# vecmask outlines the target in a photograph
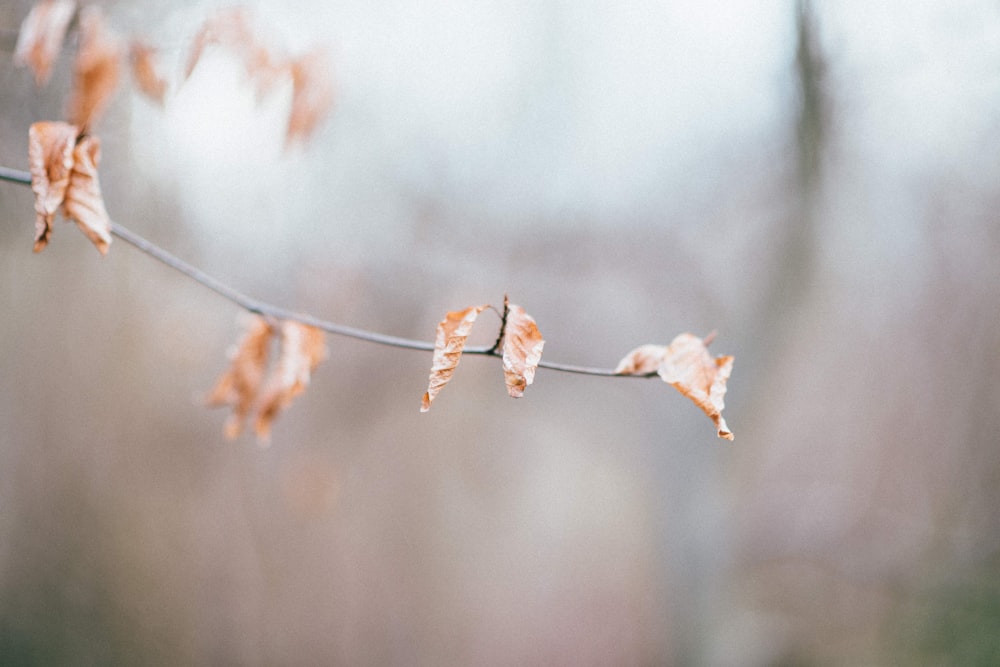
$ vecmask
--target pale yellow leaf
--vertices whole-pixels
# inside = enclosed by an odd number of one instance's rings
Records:
[[[46,0],[35,5],[21,24],[15,49],[14,59],[16,64],[29,66],[34,74],[37,86],[44,86],[51,76],[52,67],[57,58],[62,47],[67,29],[76,9],[76,3],[72,0]]]
[[[79,131],[77,127],[63,122],[50,122],[44,121],[32,124],[29,130],[29,164],[32,181],[31,186],[35,196],[36,228],[34,251],[39,252],[47,245],[52,231],[52,225],[55,214],[63,203],[69,185],[73,164],[73,153]]]
[[[535,321],[521,306],[510,304],[505,296],[505,323],[501,348],[506,387],[510,396],[516,398],[523,396],[525,388],[532,383],[536,369],[541,358],[544,341]]]
[[[478,316],[488,305],[482,305],[447,313],[444,319],[438,324],[434,350],[427,392],[423,396],[421,412],[428,411],[434,399],[451,378],[458,364],[467,339]]]

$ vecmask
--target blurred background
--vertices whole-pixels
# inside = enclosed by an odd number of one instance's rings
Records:
[[[270,447],[223,439],[225,412],[201,407],[240,331],[238,308],[118,241],[103,259],[72,226],[60,222],[46,251],[31,253],[34,214],[30,188],[0,182],[0,661],[5,664],[486,665],[994,665],[1000,663],[1000,183],[1000,9],[995,2],[735,1],[247,2],[262,37],[290,54],[325,45],[337,85],[334,111],[307,145],[284,150],[289,86],[259,101],[237,62],[223,51],[210,51],[183,87],[177,83],[192,38],[214,3],[100,2],[113,29],[157,45],[174,84],[162,109],[124,83],[97,132],[103,140],[102,187],[111,217],[230,284],[261,299],[357,327],[428,341],[446,311],[510,297],[538,319],[550,361],[611,367],[634,346],[717,329],[713,352],[737,356],[725,413],[737,440],[727,443],[697,408],[661,381],[588,377],[541,370],[523,400],[508,399],[496,360],[468,357],[428,414],[418,413],[431,355],[335,338],[310,387],[277,422]],[[29,124],[62,118],[71,80],[73,35],[43,90],[12,59],[16,31],[32,3],[17,0],[0,5],[0,165],[25,170]],[[499,322],[484,312],[472,342],[492,343]]]

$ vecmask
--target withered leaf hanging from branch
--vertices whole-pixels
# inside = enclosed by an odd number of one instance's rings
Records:
[[[225,435],[231,439],[236,438],[242,432],[244,421],[250,414],[255,404],[267,370],[272,336],[275,330],[268,321],[256,315],[250,319],[245,333],[230,353],[230,367],[219,379],[206,398],[206,404],[213,407],[228,406],[232,407],[232,413],[225,424]]]
[[[266,441],[269,436],[272,422],[282,410],[288,407],[294,398],[304,392],[308,385],[313,371],[327,356],[324,332],[317,328],[293,321],[285,321],[280,325],[281,345],[279,357],[266,385],[257,407],[257,414],[254,426],[255,432],[261,441]]]
[[[78,127],[62,122],[35,122],[29,129],[29,143],[28,154],[32,182],[31,186],[35,196],[36,228],[34,243],[34,252],[40,252],[48,243],[52,230],[53,221],[56,213],[62,205],[65,198],[73,166],[73,154],[78,134]]]
[[[205,20],[195,37],[190,48],[185,68],[184,79],[189,78],[207,49],[212,46],[221,46],[231,51],[242,59],[250,74],[251,60],[247,55],[256,49],[258,40],[250,26],[247,11],[241,7],[233,7],[219,10]]]
[[[621,375],[637,375],[646,376],[656,374],[667,349],[665,345],[647,344],[634,349],[624,358],[620,361],[614,372]]]
[[[63,44],[68,26],[76,10],[76,3],[72,0],[46,0],[35,5],[21,24],[14,56],[16,64],[29,66],[34,74],[36,85],[41,86],[45,85],[51,77],[52,66],[57,59]]]
[[[510,303],[505,295],[504,306],[504,324],[501,344],[502,362],[508,394],[516,399],[522,397],[526,387],[532,383],[536,369],[541,358],[544,341],[535,321],[522,307]]]
[[[103,14],[97,7],[89,6],[80,11],[80,46],[75,60],[73,89],[68,107],[68,120],[81,128],[81,132],[88,133],[105,110],[114,94],[119,81],[124,48],[119,40],[106,25]]]
[[[334,86],[327,52],[323,49],[315,49],[293,60],[290,65],[293,85],[292,101],[286,135],[286,145],[291,145],[297,141],[306,142],[332,107],[334,100]]]
[[[422,401],[421,412],[428,411],[434,399],[451,378],[458,364],[467,339],[478,316],[489,305],[482,305],[447,313],[444,319],[438,324],[428,387]]]
[[[254,30],[249,12],[244,7],[232,7],[218,10],[204,22],[193,40],[187,60],[184,76],[185,80],[190,77],[199,62],[209,47],[217,46],[226,50],[241,62],[248,78],[256,85],[258,98],[264,97],[277,81],[288,75],[288,67],[283,58],[275,56]]]
[[[614,372],[625,375],[649,375],[655,370],[665,382],[669,383],[698,406],[717,425],[719,437],[730,440],[735,439],[722,416],[727,382],[732,370],[734,358],[730,356],[711,357],[703,340],[689,333],[677,335],[669,346],[643,345],[633,350],[620,361]]]
[[[78,139],[78,127],[65,123],[44,121],[33,124],[29,129],[29,160],[33,191],[35,195],[36,227],[34,251],[39,253],[47,244],[51,236],[54,214],[60,209],[67,218],[73,220],[102,254],[106,254],[111,241],[111,223],[102,199],[97,170],[100,154],[100,141],[95,135]]]
[[[104,204],[99,183],[97,168],[100,157],[100,139],[92,135],[83,137],[76,145],[73,152],[73,166],[63,206],[66,216],[74,221],[82,232],[90,239],[102,254],[106,254],[111,241],[110,228],[110,219]]]
[[[167,84],[157,60],[157,53],[154,48],[138,40],[133,40],[130,45],[130,55],[133,78],[139,90],[145,95],[162,106],[166,97]]]

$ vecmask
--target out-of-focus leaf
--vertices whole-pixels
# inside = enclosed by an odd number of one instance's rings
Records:
[[[97,167],[100,157],[100,139],[95,136],[86,136],[77,143],[73,151],[73,165],[63,205],[65,216],[74,221],[82,232],[90,239],[102,254],[106,254],[111,241],[110,228],[110,219],[103,201],[99,184]]]
[[[242,430],[244,422],[255,404],[259,390],[266,374],[271,341],[275,329],[268,321],[258,316],[253,316],[248,325],[245,333],[230,353],[230,367],[219,379],[206,398],[206,403],[210,406],[231,406],[232,412],[225,425],[225,435],[231,439],[238,437]]]
[[[667,350],[665,345],[647,344],[638,347],[627,354],[618,364],[614,372],[621,375],[653,375],[657,372]]]
[[[544,341],[534,319],[520,306],[510,303],[505,295],[505,311],[503,338],[501,346],[502,362],[507,390],[510,396],[516,398],[523,396],[525,388],[532,383],[536,369],[541,358]]]
[[[68,119],[85,133],[89,132],[103,113],[113,96],[119,81],[124,48],[119,40],[106,25],[102,13],[97,7],[89,6],[80,11],[80,47],[76,57],[74,72],[74,85],[68,108]]]
[[[266,442],[269,436],[272,423],[281,411],[288,407],[292,400],[307,389],[312,373],[320,362],[326,358],[325,333],[320,329],[293,321],[283,321],[281,327],[281,349],[279,357],[258,404],[254,428],[259,439]]]
[[[155,49],[140,41],[134,39],[130,46],[130,52],[133,77],[139,90],[148,97],[162,106],[166,95],[167,83],[161,72]]]
[[[478,316],[488,305],[482,305],[447,313],[444,319],[438,324],[428,388],[422,399],[421,413],[428,411],[434,399],[451,378],[458,364],[467,339]]]
[[[260,38],[253,28],[250,13],[243,7],[219,9],[205,20],[192,42],[185,68],[185,79],[189,78],[206,51],[209,47],[218,46],[229,52],[242,63],[248,77],[256,86],[258,98],[263,98],[278,81],[288,76],[288,65],[283,57],[275,55],[269,47]]]
[[[48,243],[55,214],[63,203],[70,183],[70,177],[73,167],[73,153],[79,131],[77,127],[67,123],[42,121],[32,124],[29,130],[29,163],[32,180],[31,186],[35,196],[36,228],[34,243],[34,252],[40,252]]]
[[[246,9],[241,7],[232,7],[218,10],[205,20],[192,42],[185,67],[185,79],[190,77],[207,48],[211,46],[222,46],[231,50],[235,54],[242,57],[246,64],[245,53],[253,49],[257,42],[257,38],[250,26],[249,17]]]
[[[293,86],[292,101],[286,136],[286,144],[291,144],[297,141],[305,142],[312,134],[331,109],[334,101],[334,86],[327,52],[323,49],[315,49],[292,61],[290,65]]]
[[[16,44],[14,58],[17,65],[27,65],[34,73],[36,85],[44,86],[50,78],[53,64],[56,60],[62,47],[67,29],[76,9],[75,0],[46,0],[35,5],[22,23]]]

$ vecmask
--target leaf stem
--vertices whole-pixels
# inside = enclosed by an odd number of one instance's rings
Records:
[[[283,320],[292,320],[321,329],[326,332],[384,345],[413,350],[434,351],[434,344],[429,342],[393,336],[347,326],[321,319],[309,314],[296,312],[252,298],[192,265],[120,224],[111,223],[110,231],[112,235],[172,269],[186,276],[231,302],[250,312]],[[556,371],[596,376],[633,377],[649,377],[640,375],[618,375],[611,369],[565,364],[541,360],[537,366]],[[0,166],[0,180],[31,186],[31,176],[29,172]],[[498,345],[465,348],[464,354],[498,357]],[[506,312],[506,298],[500,333],[502,337]]]

